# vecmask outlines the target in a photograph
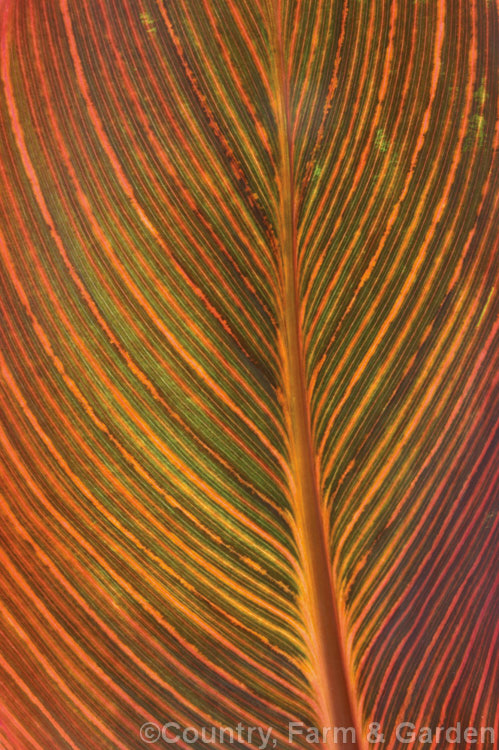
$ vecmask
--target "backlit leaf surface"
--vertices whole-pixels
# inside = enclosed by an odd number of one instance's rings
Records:
[[[1,315],[1,550],[0,745],[6,750],[90,750],[144,748],[138,729],[147,721],[192,726],[271,726],[276,748],[288,747],[288,722],[357,727],[357,748],[367,747],[368,725],[379,721],[387,749],[401,746],[394,731],[403,720],[419,726],[497,726],[498,391],[497,112],[498,4],[483,0],[1,0],[0,187]],[[310,747],[303,735],[294,746]]]

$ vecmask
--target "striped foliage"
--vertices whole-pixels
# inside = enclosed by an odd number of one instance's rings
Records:
[[[288,747],[288,722],[357,727],[357,742],[326,746],[365,748],[368,723],[380,721],[387,749],[399,746],[394,730],[401,720],[423,725],[498,726],[498,314],[497,70],[499,46],[497,0],[1,0],[0,168],[1,342],[0,346],[1,472],[0,746],[5,750],[127,750],[144,747],[138,729],[146,721],[194,726],[273,726],[277,749]],[[311,747],[298,736],[293,746]]]

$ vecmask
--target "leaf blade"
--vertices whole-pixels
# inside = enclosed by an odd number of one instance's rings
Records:
[[[493,661],[478,644],[493,645],[495,636],[478,607],[494,616],[493,549],[496,527],[483,521],[493,511],[497,343],[493,188],[498,183],[491,150],[495,109],[484,108],[493,91],[494,13],[478,4],[436,7],[298,2],[199,2],[75,5],[64,0],[50,8],[4,4],[2,64],[2,204],[5,333],[2,346],[3,468],[9,493],[3,497],[7,611],[2,624],[15,645],[3,653],[10,746],[139,746],[140,721],[274,725],[280,746],[287,746],[287,722],[357,725],[360,746],[369,720],[381,719],[393,746],[396,723],[410,710],[420,722],[482,715],[495,722]],[[470,618],[468,627],[439,643],[461,612]],[[466,676],[470,664],[485,666],[486,680]],[[11,718],[20,709],[25,729]]]

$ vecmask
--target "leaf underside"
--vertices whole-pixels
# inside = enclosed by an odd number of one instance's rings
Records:
[[[356,742],[326,740],[326,747],[365,748],[368,725],[378,721],[386,739],[369,747],[397,748],[396,728],[402,721],[424,726],[498,727],[498,628],[498,172],[497,168],[498,10],[495,0],[80,0],[0,2],[1,42],[0,135],[1,374],[0,746],[6,750],[142,748],[139,727],[148,721],[192,726],[270,726],[278,748],[288,747],[288,722],[356,727]],[[427,748],[417,737],[405,746]],[[293,746],[310,747],[303,734]]]

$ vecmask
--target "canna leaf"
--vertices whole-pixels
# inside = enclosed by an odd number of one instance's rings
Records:
[[[497,661],[498,428],[497,59],[499,54],[497,4],[483,0],[404,2],[400,0],[56,0],[2,0],[1,17],[0,172],[1,331],[1,550],[0,745],[6,750],[142,748],[167,721],[179,747],[203,747],[202,727],[234,729],[233,746],[265,746],[247,727],[271,728],[273,747],[309,747],[314,738],[299,727],[354,727],[316,740],[327,748],[420,747],[452,741],[435,727],[476,727],[483,747],[493,747],[499,692]],[[224,747],[232,737],[213,734],[213,747]]]

